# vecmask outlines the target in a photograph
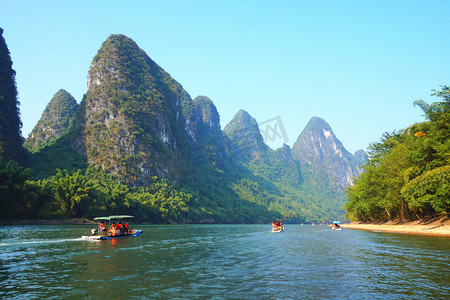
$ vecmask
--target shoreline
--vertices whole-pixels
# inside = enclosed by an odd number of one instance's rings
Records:
[[[447,216],[429,219],[425,219],[412,221],[393,221],[374,223],[361,223],[363,222],[345,224],[341,224],[342,228],[350,229],[374,231],[379,232],[383,232],[404,234],[423,235],[431,236],[450,237],[450,218]]]
[[[0,219],[0,225],[70,225],[91,224],[97,224],[84,219],[67,219],[63,220],[51,219]]]

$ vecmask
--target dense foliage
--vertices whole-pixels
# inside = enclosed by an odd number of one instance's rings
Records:
[[[406,129],[399,132],[385,133],[379,142],[370,145],[369,160],[364,167],[365,171],[356,181],[355,185],[347,189],[348,202],[345,206],[349,219],[367,221],[418,218],[450,212],[450,98],[450,90],[449,86],[443,86],[440,91],[434,91],[433,95],[442,100],[431,104],[428,104],[421,100],[414,102],[424,111],[427,121],[415,124]]]
[[[33,172],[31,169],[22,167],[16,162],[12,160],[7,162],[2,158],[0,156],[0,218],[10,218],[19,217],[23,218],[34,217],[34,211],[41,209],[37,203],[39,202],[40,190],[37,186],[27,180],[32,176]]]
[[[3,36],[3,29],[0,27],[0,155],[8,160],[13,159],[20,161],[24,161],[24,152],[22,147],[21,126],[19,107],[20,104],[17,98],[17,92],[15,80],[15,72],[12,68],[12,62],[9,51]]]
[[[84,218],[91,219],[96,216],[115,214],[131,214],[136,216],[137,221],[143,221],[153,223],[184,223],[188,222],[243,223],[268,222],[281,216],[275,212],[270,213],[265,205],[268,200],[255,201],[259,196],[267,193],[250,179],[243,180],[234,185],[234,190],[219,187],[211,183],[212,177],[206,178],[194,189],[188,187],[176,186],[166,179],[162,179],[155,176],[147,186],[138,188],[119,183],[113,176],[91,167],[85,171],[79,170],[72,172],[57,169],[55,175],[39,180],[31,180],[33,173],[31,169],[22,167],[15,161],[6,162],[0,158],[0,218],[8,219],[15,218],[42,218],[51,219]],[[237,198],[237,194],[241,194],[241,198]]]
[[[6,162],[1,158],[0,163],[0,218],[48,218],[52,219],[75,218],[92,218],[99,215],[120,214],[132,214],[136,216],[138,221],[143,221],[159,223],[182,222],[189,215],[196,215],[195,206],[190,203],[195,201],[190,194],[177,189],[166,180],[155,177],[147,187],[138,189],[118,183],[112,177],[93,169],[89,168],[84,172],[80,170],[70,173],[66,170],[57,170],[55,175],[48,178],[36,181],[30,181],[32,170],[23,168],[13,161]]]
[[[310,166],[305,165],[300,168],[298,162],[289,158],[290,156],[288,146],[277,150],[278,151],[269,150],[263,155],[262,159],[254,160],[247,163],[248,168],[255,174],[266,180],[261,180],[263,189],[269,194],[267,206],[274,211],[279,212],[283,219],[293,223],[328,222],[334,219],[343,219],[345,212],[335,207],[342,207],[345,202],[345,198],[344,194],[335,192],[329,183],[329,179],[325,173],[321,172]]]

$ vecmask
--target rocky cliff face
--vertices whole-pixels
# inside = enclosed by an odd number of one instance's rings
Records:
[[[359,174],[363,171],[361,167],[364,163],[365,164],[368,158],[368,157],[364,150],[360,149],[355,152],[353,156],[354,157],[354,161],[357,166],[358,170],[358,174]]]
[[[33,152],[37,151],[50,143],[51,141],[56,139],[69,130],[75,117],[78,108],[78,104],[71,94],[63,89],[61,89],[53,96],[42,114],[40,119],[29,135],[24,144],[24,147]]]
[[[299,161],[302,167],[308,167],[314,172],[323,172],[328,178],[331,184],[336,191],[343,191],[345,187],[353,184],[352,177],[358,176],[360,172],[358,168],[361,157],[356,158],[346,150],[340,141],[336,137],[329,124],[322,119],[317,117],[313,117],[302,132],[297,140],[294,144],[292,150],[293,156],[295,160]]]
[[[272,182],[298,187],[302,183],[302,178],[298,163],[292,158],[290,146],[286,145],[276,150],[272,150],[265,144],[257,123],[255,119],[244,110],[240,110],[235,116],[227,125],[224,130],[232,145],[231,147],[233,156],[238,160],[242,160],[253,173]]]
[[[189,161],[190,141],[196,139],[193,125],[191,121],[193,116],[193,106],[191,98],[182,86],[152,60],[129,38],[123,35],[111,35],[104,43],[93,60],[89,72],[87,93],[80,107],[75,124],[75,132],[73,142],[75,147],[86,154],[88,163],[98,167],[121,178],[134,185],[141,185],[154,176],[164,177],[174,180],[181,176],[191,167]]]
[[[246,111],[240,110],[226,126],[224,132],[232,142],[234,146],[233,149],[233,154],[241,159],[248,160],[252,160],[261,158],[263,154],[267,151],[268,147],[264,142],[263,136],[261,134],[256,120],[249,115]]]
[[[220,125],[220,117],[212,100],[205,96],[198,96],[193,100],[194,106],[194,115],[192,119],[191,124],[195,125],[193,135],[196,139],[194,146],[194,155],[197,159],[197,164],[202,163],[201,160],[208,160],[213,168],[224,168],[226,164],[229,164],[231,158],[229,153],[231,148],[230,143],[226,135],[222,131]]]

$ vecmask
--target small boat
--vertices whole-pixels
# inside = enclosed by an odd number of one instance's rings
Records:
[[[99,221],[99,229],[91,229],[91,235],[85,236],[80,237],[86,240],[105,240],[124,237],[136,236],[142,233],[144,230],[140,230],[128,228],[128,224],[126,223],[122,224],[122,220],[133,218],[135,216],[125,215],[113,215],[115,216],[103,217],[98,217],[94,218],[95,221]],[[105,224],[104,226],[104,221],[108,221],[109,230],[107,230]],[[118,220],[116,225],[115,220]]]
[[[284,229],[284,227],[282,223],[278,221],[276,221],[272,224],[272,228],[270,232],[282,232]]]
[[[335,230],[342,230],[341,225],[340,227],[340,222],[338,221],[333,221],[332,224],[332,229]]]

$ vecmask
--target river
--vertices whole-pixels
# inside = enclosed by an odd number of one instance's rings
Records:
[[[87,241],[79,239],[83,235],[87,235],[94,226],[84,225],[0,226],[0,299],[201,299],[450,299],[450,238],[370,232],[346,229],[334,232],[329,226],[285,225],[285,231],[280,233],[270,233],[270,225],[138,225],[134,228],[145,230],[140,236],[101,241]]]

